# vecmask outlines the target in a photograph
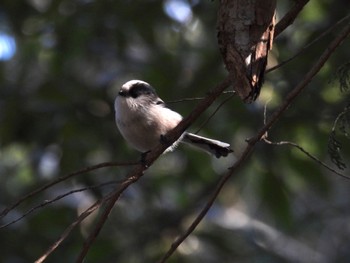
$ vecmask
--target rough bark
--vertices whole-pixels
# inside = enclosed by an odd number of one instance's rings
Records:
[[[275,23],[275,16],[276,0],[220,0],[220,5],[218,13],[218,20],[217,25],[219,46],[226,68],[232,75],[236,77],[234,88],[243,101],[247,102],[251,102],[257,98],[264,80],[264,72],[266,67],[268,52],[272,47]]]

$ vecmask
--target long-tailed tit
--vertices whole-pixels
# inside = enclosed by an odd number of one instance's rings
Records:
[[[161,141],[161,137],[174,128],[182,120],[182,116],[166,107],[164,102],[160,99],[151,85],[141,80],[132,80],[125,83],[121,88],[115,100],[115,113],[116,123],[124,139],[132,146],[139,151],[144,153],[149,151],[155,147]],[[219,141],[196,135],[185,131],[178,141],[190,144],[215,155],[217,158],[228,155],[232,151],[229,144]],[[167,149],[167,151],[174,149],[174,145]]]

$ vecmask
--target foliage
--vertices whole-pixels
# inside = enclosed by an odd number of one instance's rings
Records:
[[[350,122],[350,114],[349,116],[350,104],[348,100],[348,104],[336,118],[331,132],[329,138],[328,147],[328,151],[330,155],[332,162],[337,165],[338,168],[343,170],[347,167],[343,160],[340,153],[342,148],[342,144],[337,137],[336,130],[340,130],[338,131],[347,138],[349,136]],[[344,65],[340,66],[336,72],[333,80],[338,82],[340,91],[344,93],[349,90],[350,86],[350,63],[345,63]]]

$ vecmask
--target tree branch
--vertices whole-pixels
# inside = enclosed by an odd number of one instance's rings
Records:
[[[337,171],[307,151],[304,148],[297,144],[293,142],[285,141],[273,142],[269,140],[266,138],[264,138],[264,141],[268,144],[276,146],[279,146],[286,145],[294,147],[298,149],[310,158],[331,172],[335,174],[348,180],[350,180],[350,177],[347,176]]]
[[[310,0],[297,0],[296,3],[282,19],[276,24],[274,34],[274,38],[275,38],[281,33],[289,26],[292,24],[298,15],[302,10],[303,8]]]
[[[233,94],[232,94],[220,103],[210,116],[204,121],[194,133],[197,134],[198,134],[205,125],[213,118],[220,109],[223,106],[237,94],[233,91]]]
[[[50,246],[48,250],[38,259],[33,263],[40,263],[44,262],[51,253],[56,250],[61,243],[66,239],[74,228],[87,217],[97,209],[107,200],[111,198],[111,195],[107,195],[107,196],[99,200],[92,205],[81,214],[79,216],[73,223],[69,225],[58,240]]]
[[[74,176],[81,175],[79,174],[84,174],[91,171],[106,167],[121,166],[126,166],[135,165],[139,163],[137,162],[106,162],[87,167],[82,169],[60,177],[33,191],[17,200],[17,201],[8,207],[5,208],[0,214],[0,219],[7,215],[8,213],[25,201],[30,198],[40,193],[53,186]]]
[[[240,168],[253,151],[256,145],[261,139],[267,131],[269,131],[274,124],[278,121],[291,104],[306,87],[323,66],[324,64],[335,50],[350,33],[350,26],[348,23],[341,33],[331,42],[327,48],[321,55],[297,86],[290,92],[280,107],[275,111],[267,122],[257,133],[254,137],[248,140],[248,144],[241,155],[234,164],[230,167],[228,172],[223,176],[217,185],[215,190],[209,199],[206,204],[192,223],[182,235],[181,235],[174,241],[169,249],[159,262],[162,263],[166,262],[169,257],[174,253],[177,248],[195,229],[202,220],[209,210],[219,194],[228,179],[237,174],[238,169]]]
[[[81,188],[73,190],[57,196],[54,198],[50,200],[46,200],[38,205],[32,208],[19,217],[10,222],[0,226],[0,229],[7,227],[21,220],[25,217],[37,210],[53,203],[59,201],[59,200],[64,198],[69,195],[76,193],[101,187],[113,184],[119,184],[123,181],[109,181],[111,182],[107,182],[96,185]]]
[[[321,33],[320,35],[303,47],[291,57],[270,68],[265,71],[265,74],[267,74],[283,66],[296,58],[300,55],[307,51],[308,48],[316,43],[324,37],[333,32],[334,32],[335,28],[345,21],[349,19],[350,17],[350,15],[347,15],[339,20],[333,25],[329,28]]]
[[[112,194],[111,198],[109,198],[107,205],[97,223],[94,229],[89,235],[87,239],[84,243],[83,247],[76,261],[77,263],[79,262],[83,262],[85,257],[89,250],[91,246],[97,237],[99,233],[106,221],[112,209],[119,198],[120,196],[128,186],[137,181],[140,177],[129,177],[126,181],[122,183],[120,187],[115,191]]]

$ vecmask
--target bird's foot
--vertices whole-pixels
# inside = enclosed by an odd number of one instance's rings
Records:
[[[146,167],[148,167],[148,165],[146,163],[147,154],[151,151],[147,151],[142,153],[141,152],[141,156],[140,163]]]
[[[160,135],[160,143],[163,144],[168,144],[169,143],[169,139],[165,136],[167,135],[162,135],[164,134]]]

